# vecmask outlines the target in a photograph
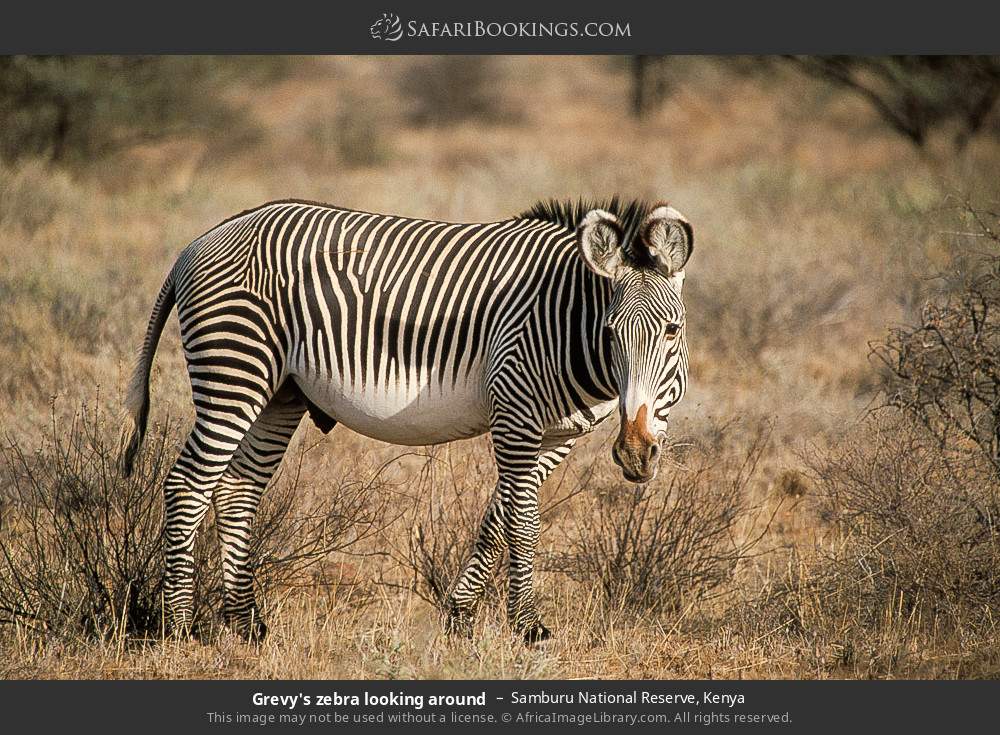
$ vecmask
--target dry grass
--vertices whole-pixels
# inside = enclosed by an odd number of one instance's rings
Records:
[[[290,452],[304,510],[319,514],[343,488],[364,488],[373,504],[391,509],[359,543],[322,557],[312,576],[272,588],[268,597],[270,637],[257,650],[218,630],[199,643],[167,642],[124,635],[42,634],[21,623],[0,628],[0,675],[10,677],[649,677],[949,677],[998,675],[1000,640],[982,605],[956,616],[912,603],[889,586],[873,597],[838,582],[836,606],[829,599],[831,573],[852,581],[842,565],[876,540],[818,511],[831,486],[805,458],[841,446],[877,393],[878,373],[869,360],[869,342],[883,340],[889,326],[912,320],[933,285],[923,277],[947,266],[954,254],[951,192],[997,202],[1000,153],[993,137],[977,138],[957,157],[939,160],[892,136],[864,106],[847,97],[823,95],[810,82],[778,69],[762,80],[706,59],[686,59],[661,110],[639,123],[630,118],[623,66],[602,58],[504,58],[490,68],[489,83],[510,109],[424,124],[393,101],[398,82],[425,69],[421,61],[398,57],[297,59],[284,76],[255,87],[231,86],[232,105],[249,111],[261,134],[239,144],[190,134],[122,150],[69,173],[27,159],[0,167],[0,429],[27,454],[43,446],[53,418],[61,428],[99,390],[101,409],[116,412],[156,289],[182,246],[222,218],[271,198],[302,197],[373,210],[468,221],[502,218],[541,198],[620,193],[668,199],[694,221],[698,242],[686,282],[693,386],[673,419],[674,462],[646,492],[656,501],[639,526],[640,550],[659,511],[669,520],[671,487],[691,486],[691,503],[731,485],[750,448],[750,428],[765,419],[773,429],[750,474],[725,512],[727,549],[741,549],[760,536],[752,551],[731,557],[701,595],[675,589],[677,604],[622,609],[609,603],[599,582],[539,564],[539,605],[556,638],[539,650],[511,644],[500,605],[483,605],[472,641],[444,638],[436,601],[454,574],[496,475],[486,438],[409,453],[336,428],[327,438],[311,427],[300,428]],[[542,559],[566,559],[589,534],[628,527],[627,487],[609,460],[610,424],[585,440],[543,488]],[[158,352],[153,381],[153,422],[190,422],[189,389],[173,321]]]
[[[748,556],[763,534],[754,535],[740,526],[755,515],[749,504],[748,490],[756,478],[758,465],[767,447],[768,435],[763,426],[750,433],[749,445],[744,454],[731,458],[697,447],[683,452],[684,465],[677,464],[662,482],[622,487],[617,477],[591,477],[584,497],[570,506],[571,519],[560,526],[566,535],[566,551],[554,556],[549,568],[566,574],[575,581],[598,588],[603,606],[612,613],[633,614],[675,612],[692,607],[731,579],[740,562]]]

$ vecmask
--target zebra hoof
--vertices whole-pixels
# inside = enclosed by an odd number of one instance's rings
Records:
[[[472,638],[473,630],[473,617],[471,613],[465,610],[454,608],[449,612],[445,627],[446,634],[450,636],[454,636],[466,638]]]
[[[197,640],[196,630],[192,624],[170,624],[167,628],[167,632],[166,639],[171,641],[180,642],[188,642]]]
[[[258,644],[266,638],[269,629],[256,609],[252,609],[249,613],[240,613],[224,614],[223,618],[229,629],[245,643],[254,643]]]
[[[244,634],[244,639],[246,643],[259,644],[263,642],[267,636],[268,632],[268,626],[262,621],[255,621],[252,625],[248,627]]]
[[[524,635],[524,643],[529,646],[533,646],[550,639],[552,635],[551,631],[539,621],[525,629]]]
[[[240,637],[244,643],[251,644],[259,644],[263,642],[267,635],[268,631],[267,625],[260,619],[254,618],[252,622],[245,622],[240,625],[233,625],[234,630]]]

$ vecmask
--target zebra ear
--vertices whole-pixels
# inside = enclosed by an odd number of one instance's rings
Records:
[[[625,254],[622,245],[623,238],[620,223],[614,215],[601,209],[595,209],[588,212],[581,221],[577,229],[577,246],[582,258],[591,270],[603,277],[614,278],[625,261]]]
[[[667,205],[659,205],[649,214],[644,223],[641,232],[642,245],[647,248],[649,255],[656,264],[658,270],[668,277],[683,276],[682,271],[693,250],[693,230],[687,219],[675,209]]]

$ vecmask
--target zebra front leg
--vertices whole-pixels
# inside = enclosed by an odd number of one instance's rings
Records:
[[[508,605],[508,616],[513,629],[523,633],[525,642],[529,645],[549,639],[552,633],[542,622],[537,611],[533,583],[534,558],[540,532],[540,515],[538,503],[538,490],[549,476],[569,454],[576,441],[575,436],[540,451],[529,481],[518,486],[511,494],[513,510],[505,529],[510,549],[510,593]]]
[[[542,622],[537,609],[533,581],[534,561],[540,530],[540,521],[537,496],[538,485],[533,482],[533,478],[519,478],[512,481],[509,510],[505,515],[504,529],[509,549],[509,569],[508,618],[511,628],[516,632],[522,634],[526,643],[531,644],[551,638],[551,632]]]
[[[540,516],[538,502],[538,492],[541,485],[569,453],[576,441],[574,437],[549,446],[535,453],[523,442],[508,446],[494,438],[498,467],[509,489],[503,496],[508,498],[507,510],[504,514],[504,529],[509,549],[509,583],[508,618],[512,628],[523,635],[525,642],[530,645],[551,638],[551,632],[542,622],[537,609],[533,582],[534,560],[540,532]],[[526,460],[535,455],[533,466]]]
[[[511,482],[498,482],[494,496],[481,525],[474,552],[452,591],[449,601],[449,629],[455,631],[470,632],[473,611],[501,554],[506,550],[511,533],[505,522],[505,509],[512,507]],[[521,627],[516,620],[534,608],[534,596],[530,577],[535,545],[531,545],[530,554],[521,553],[521,562],[530,556],[526,595],[523,581],[515,604],[513,595],[509,600],[509,616],[516,630],[524,631],[526,642],[530,643],[546,639],[551,635],[535,614],[536,627],[529,630]],[[572,438],[542,450],[528,473],[528,486],[535,488],[535,515],[537,515],[537,489],[569,453],[577,438]],[[538,544],[536,530],[534,543]]]
[[[252,527],[263,492],[280,464],[290,441],[306,410],[298,392],[290,386],[274,396],[243,439],[237,452],[216,487],[213,496],[222,565],[224,618],[234,631],[248,641],[260,641],[265,637],[267,630],[254,594],[254,583],[251,553]]]

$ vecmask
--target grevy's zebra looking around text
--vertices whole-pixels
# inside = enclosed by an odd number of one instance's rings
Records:
[[[148,420],[150,366],[165,320],[176,303],[196,413],[195,425],[166,481],[166,603],[171,627],[181,633],[192,623],[193,538],[211,502],[215,506],[223,566],[225,616],[249,639],[265,633],[254,599],[248,553],[252,521],[262,494],[304,413],[326,432],[338,422],[369,436],[397,444],[424,445],[491,433],[499,477],[472,555],[450,594],[451,622],[464,627],[489,576],[505,549],[509,555],[509,621],[529,641],[548,637],[535,606],[531,574],[539,531],[538,488],[578,440],[618,408],[622,425],[612,453],[628,481],[643,482],[653,478],[669,410],[685,393],[687,358],[681,286],[694,239],[689,223],[672,207],[614,200],[599,206],[543,203],[514,218],[494,223],[457,224],[367,213],[300,201],[273,202],[225,221],[187,246],[159,292],[127,400],[136,426],[126,454],[125,471],[130,472]]]

